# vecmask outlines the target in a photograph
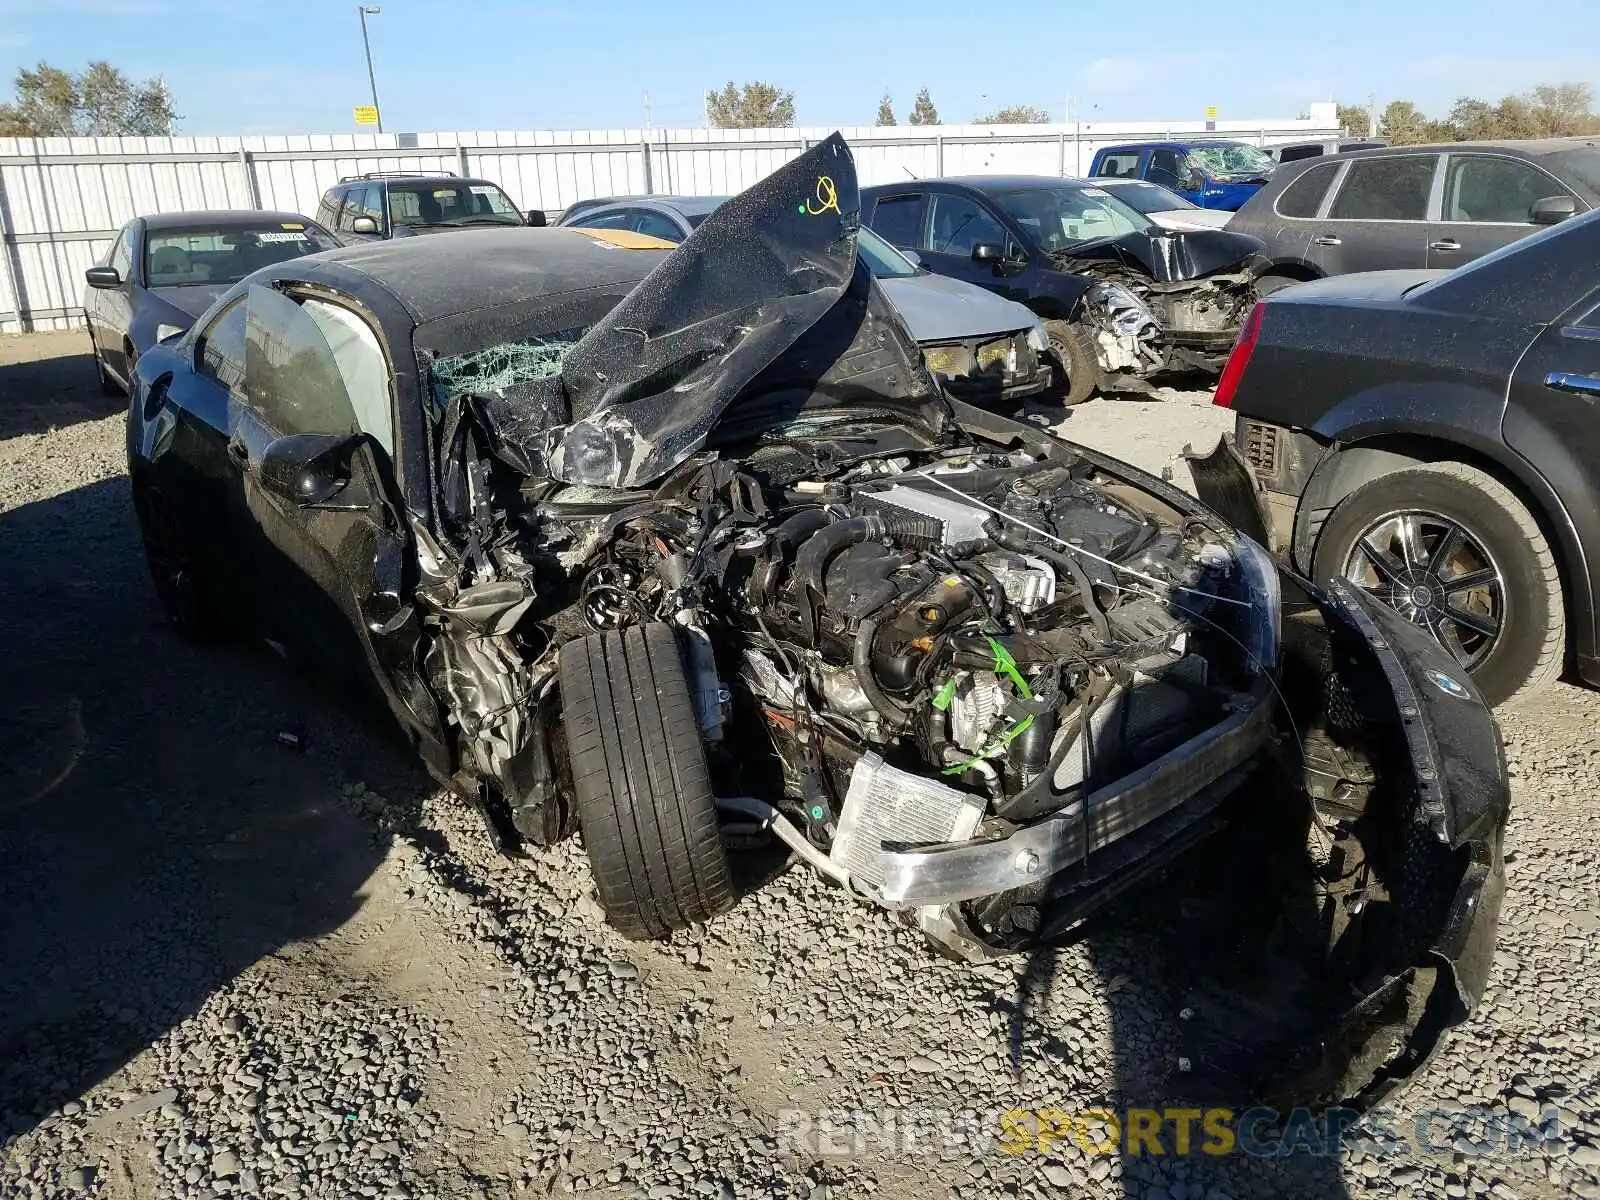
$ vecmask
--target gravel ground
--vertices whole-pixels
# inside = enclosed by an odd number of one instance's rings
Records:
[[[1517,786],[1501,944],[1485,1005],[1405,1095],[1396,1126],[1435,1106],[1473,1105],[1560,1116],[1560,1144],[1514,1153],[1267,1159],[1090,1156],[1068,1139],[1044,1155],[1000,1153],[998,1110],[1084,1108],[1162,1100],[1189,1014],[1139,919],[1047,955],[975,968],[943,962],[903,928],[797,870],[755,889],[725,918],[661,947],[627,944],[604,928],[574,843],[511,862],[491,854],[475,818],[435,791],[383,729],[260,651],[182,646],[157,627],[128,510],[117,403],[98,398],[79,334],[0,339],[0,706],[0,1197],[494,1197],[532,1195],[891,1198],[1105,1195],[1177,1200],[1254,1196],[1600,1196],[1600,984],[1596,984],[1597,726],[1600,695],[1565,686],[1504,720]],[[1177,454],[1186,440],[1204,447],[1228,422],[1198,393],[1172,393],[1160,402],[1094,402],[1071,411],[1063,432],[1188,484]],[[856,1157],[800,1147],[798,1112],[861,1109],[907,1128],[952,1109],[969,1113],[983,1139],[874,1140]]]

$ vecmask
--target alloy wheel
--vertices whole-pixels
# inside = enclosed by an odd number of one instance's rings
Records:
[[[1424,628],[1468,670],[1482,662],[1500,641],[1505,621],[1506,587],[1501,569],[1480,538],[1459,521],[1435,513],[1413,510],[1386,515],[1369,525],[1354,542],[1341,574],[1414,624]]]

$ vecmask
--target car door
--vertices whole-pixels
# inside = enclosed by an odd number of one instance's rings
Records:
[[[301,300],[273,287],[254,284],[246,293],[246,339],[243,390],[230,411],[230,454],[238,470],[246,507],[257,530],[257,576],[265,600],[267,629],[317,668],[382,698],[431,759],[437,759],[443,736],[436,709],[419,677],[420,616],[412,605],[407,583],[414,559],[404,497],[394,468],[396,428],[393,377],[380,335],[354,303],[321,296]]]
[[[1440,219],[1430,223],[1428,266],[1441,269],[1461,265],[1540,229],[1532,220],[1533,204],[1548,197],[1570,197],[1581,212],[1582,202],[1557,179],[1529,160],[1491,153],[1451,153],[1446,156]]]
[[[107,289],[86,286],[84,303],[86,320],[94,348],[104,361],[111,365],[115,365],[109,354],[103,305],[103,298]],[[103,256],[95,265],[101,267],[112,266],[123,252],[130,234],[131,222],[121,229]]]
[[[252,531],[236,469],[228,448],[231,414],[240,397],[245,357],[246,311],[242,296],[209,316],[190,338],[180,343],[188,369],[174,371],[151,384],[144,402],[145,459],[159,465],[164,489],[172,492],[214,571],[214,583],[238,628],[259,629],[259,589],[255,575],[255,557],[250,547]]]
[[[926,197],[920,189],[883,195],[872,205],[869,225],[878,235],[898,249],[916,251],[919,255],[925,247]]]
[[[111,370],[124,379],[131,379],[131,363],[126,352],[127,333],[131,323],[134,292],[139,283],[135,278],[136,247],[140,222],[134,221],[125,227],[123,235],[113,247],[106,264],[117,270],[121,278],[121,284],[115,288],[94,289],[96,296],[98,333],[96,340],[102,359]]]
[[[1336,275],[1369,270],[1425,268],[1428,264],[1429,213],[1440,156],[1432,152],[1353,159],[1347,163],[1325,217],[1315,222],[1307,252],[1308,262],[1322,275]]]
[[[1022,299],[1025,293],[1018,281],[1018,266],[1024,259],[1019,245],[997,213],[984,201],[969,193],[937,190],[930,193],[925,247],[920,251],[924,264],[937,273],[971,282],[1011,299]],[[981,261],[974,259],[974,251],[980,246],[998,248],[1001,258]]]

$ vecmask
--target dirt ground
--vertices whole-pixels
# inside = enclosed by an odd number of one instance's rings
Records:
[[[228,1195],[435,1197],[541,1196],[895,1198],[1105,1195],[1194,1200],[1249,1196],[1600,1196],[1600,905],[1595,895],[1598,696],[1566,685],[1505,721],[1517,791],[1501,947],[1484,1009],[1453,1037],[1394,1118],[1408,1129],[1433,1106],[1559,1110],[1564,1139],[1532,1150],[1474,1152],[1449,1145],[1403,1156],[1162,1158],[1088,1154],[1068,1139],[1040,1153],[1003,1154],[994,1141],[1006,1109],[1081,1111],[1149,1099],[1174,1068],[1187,1010],[1137,935],[1117,933],[1029,961],[972,968],[936,960],[910,933],[798,871],[762,886],[712,926],[657,947],[622,942],[599,921],[580,848],[570,843],[517,863],[493,855],[474,816],[436,791],[383,726],[259,648],[186,646],[157,623],[127,496],[120,401],[100,396],[82,333],[0,338],[0,1092],[0,1196],[214,1197]],[[1062,433],[1188,484],[1178,456],[1185,441],[1204,449],[1231,421],[1192,391],[1153,401],[1095,401],[1068,414]],[[795,1129],[825,1108],[894,1116],[975,1110],[989,1140],[921,1139],[838,1155],[800,1145]]]

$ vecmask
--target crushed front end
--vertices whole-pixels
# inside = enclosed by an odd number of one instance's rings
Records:
[[[1051,260],[1059,269],[1095,279],[1083,296],[1080,321],[1092,331],[1102,370],[1109,376],[1108,387],[1144,390],[1140,382],[1162,372],[1219,372],[1243,322],[1257,298],[1255,281],[1267,264],[1257,239],[1224,231],[1151,231],[1052,253]]]

